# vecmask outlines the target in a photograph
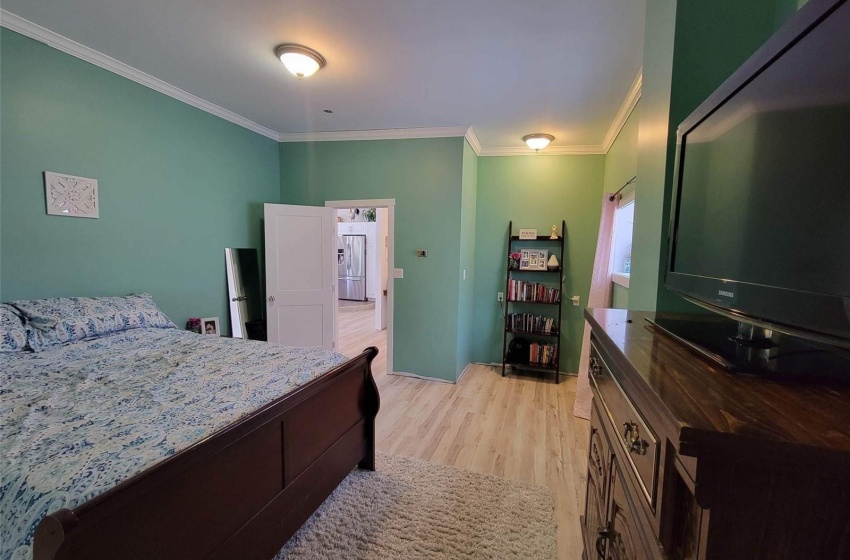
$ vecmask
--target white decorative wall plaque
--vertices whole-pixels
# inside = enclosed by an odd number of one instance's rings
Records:
[[[98,190],[98,181],[94,179],[61,174],[44,171],[47,214],[54,215],[88,218],[99,218]]]

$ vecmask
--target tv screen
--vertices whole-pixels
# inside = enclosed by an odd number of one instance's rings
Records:
[[[850,2],[835,2],[826,17],[792,33],[787,30],[769,42],[680,127],[670,256],[666,285],[697,300],[754,319],[850,339],[850,31]]]

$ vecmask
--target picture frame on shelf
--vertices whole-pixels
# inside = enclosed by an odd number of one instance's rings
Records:
[[[520,270],[547,270],[548,250],[544,249],[524,249],[521,251]]]
[[[210,335],[221,336],[221,333],[219,319],[218,317],[210,317],[208,318],[201,318],[201,334],[206,335]]]

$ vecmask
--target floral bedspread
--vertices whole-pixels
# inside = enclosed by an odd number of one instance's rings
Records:
[[[137,329],[52,348],[42,352],[0,353],[0,559],[24,560],[32,557],[31,543],[36,526],[43,516],[61,508],[73,508],[338,365],[346,360],[342,355],[324,349],[283,347],[259,342],[198,335],[175,329]]]

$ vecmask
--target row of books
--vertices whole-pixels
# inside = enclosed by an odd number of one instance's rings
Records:
[[[537,283],[511,279],[508,286],[508,299],[511,301],[526,301],[552,303],[556,303],[560,301],[560,290]]]
[[[513,313],[508,315],[508,329],[515,331],[533,332],[545,334],[552,334],[556,332],[555,328],[555,318],[535,315],[528,313]]]
[[[554,344],[531,343],[529,350],[529,361],[530,365],[547,366],[553,366],[557,363],[558,353],[558,346]]]

